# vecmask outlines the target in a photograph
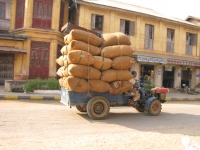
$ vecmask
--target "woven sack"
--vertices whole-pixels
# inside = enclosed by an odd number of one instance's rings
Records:
[[[109,70],[102,71],[101,76],[101,80],[106,82],[110,82],[118,80],[123,80],[121,81],[130,80],[132,78],[132,74],[127,70],[122,70],[108,69]]]
[[[90,66],[88,66],[82,65],[70,64],[66,70],[67,70],[69,75],[72,76],[78,77],[86,79],[100,79],[101,73],[100,71]]]
[[[66,78],[67,77],[62,77],[64,78],[61,78],[58,80],[61,87],[63,87],[63,83]]]
[[[114,69],[127,69],[131,67],[135,62],[134,58],[132,58],[129,56],[118,56],[120,57],[116,57],[111,60],[113,60],[112,67]]]
[[[84,79],[76,77],[70,76],[68,76],[63,82],[63,87],[69,90],[79,92],[87,92],[88,90],[88,82]]]
[[[117,45],[131,45],[131,43],[127,36],[123,33],[121,32],[116,32],[114,33],[109,33],[101,34],[102,43],[103,43],[102,45],[103,47]]]
[[[64,56],[60,56],[60,57],[56,59],[56,63],[61,66],[67,66],[68,65],[67,56],[68,55],[62,55]]]
[[[101,49],[99,47],[91,45],[92,44],[88,44],[84,42],[75,40],[72,40],[67,47],[68,51],[76,50],[80,50],[85,51],[90,53],[91,55],[96,56],[100,55]]]
[[[61,49],[60,51],[62,55],[67,55],[68,51],[68,46],[66,45],[64,45]]]
[[[127,91],[125,87],[121,87],[116,89],[115,88],[111,88],[110,90],[110,94],[113,95],[115,95],[126,92]]]
[[[110,86],[108,82],[106,82],[99,80],[89,80],[88,83],[89,81],[89,86],[90,90],[98,92],[106,92],[110,91]]]
[[[117,46],[112,46],[104,47],[101,52],[101,56],[103,56],[107,58],[114,58],[120,56],[131,56],[134,51],[130,46],[124,45],[115,45]]]
[[[95,46],[99,46],[103,43],[102,42],[101,38],[100,38],[94,34],[86,31],[76,29],[72,29],[74,30],[71,30],[69,34],[64,37],[64,40],[65,44],[69,44],[72,40],[76,40],[81,41]]]
[[[106,58],[101,56],[92,56],[95,58],[95,62],[92,66],[95,68],[99,70],[106,70],[110,68],[111,68],[112,63],[113,63],[111,59],[110,58]]]
[[[78,50],[74,50],[70,52],[69,52],[67,56],[68,63],[71,64],[77,64],[86,65],[90,65],[95,63],[95,60],[93,56],[89,53],[84,51]]]
[[[56,73],[59,77],[63,77],[66,76],[65,73],[66,66],[63,66],[59,68]]]
[[[128,90],[132,89],[132,88],[134,84],[128,81],[112,81],[114,82],[110,82],[110,84],[111,88],[116,89],[123,87],[126,87],[124,88]]]

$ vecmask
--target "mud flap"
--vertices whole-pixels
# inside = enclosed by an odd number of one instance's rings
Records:
[[[151,97],[146,101],[145,106],[144,113],[148,113],[149,107],[152,101],[157,99],[157,97]]]

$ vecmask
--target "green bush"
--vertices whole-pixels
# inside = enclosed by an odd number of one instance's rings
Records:
[[[149,80],[148,79],[145,83],[145,84],[144,88],[147,89],[155,88],[156,87],[151,85],[151,81]]]
[[[25,84],[23,88],[24,92],[32,92],[36,89],[48,89],[46,90],[50,89],[54,89],[55,90],[60,89],[60,87],[59,83],[57,79],[45,79],[43,82],[40,78],[36,78],[38,79],[31,80],[26,83]]]

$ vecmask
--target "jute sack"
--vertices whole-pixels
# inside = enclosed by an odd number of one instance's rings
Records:
[[[109,33],[101,34],[101,38],[103,43],[102,45],[103,47],[117,45],[131,45],[131,43],[127,36],[123,33],[121,32],[116,32],[114,33]]]
[[[103,56],[107,58],[114,58],[120,56],[131,56],[134,51],[130,46],[124,45],[115,45],[117,46],[112,46],[104,47],[101,52],[101,56]]]
[[[68,51],[68,46],[66,45],[64,45],[61,49],[60,51],[62,55],[67,55]]]
[[[121,87],[116,89],[115,88],[111,88],[110,91],[111,96],[112,95],[116,95],[127,91],[125,87]]]
[[[66,70],[68,70],[68,74],[71,76],[80,77],[80,78],[89,79],[100,79],[101,73],[100,71],[90,66],[82,65],[70,64]]]
[[[63,83],[66,78],[67,77],[62,77],[64,78],[61,78],[58,80],[61,87],[63,87]]]
[[[90,65],[95,63],[95,60],[93,56],[89,53],[84,51],[78,50],[72,50],[74,51],[70,51],[67,56],[68,63],[71,64],[77,64],[86,65]]]
[[[95,62],[92,66],[95,68],[99,70],[106,70],[110,68],[111,68],[112,63],[113,63],[111,59],[110,58],[106,58],[101,56],[92,56],[95,58]]]
[[[134,84],[128,81],[112,81],[114,82],[110,82],[110,84],[111,88],[116,89],[123,87],[125,87],[126,91],[127,90],[133,89],[132,88]]]
[[[127,70],[122,70],[108,69],[109,70],[102,71],[101,76],[101,80],[106,82],[110,82],[118,80],[123,80],[121,81],[130,80],[132,78],[132,74]]]
[[[65,69],[68,67],[65,66],[63,66],[59,68],[56,73],[59,77],[63,77],[67,75],[65,75]]]
[[[90,90],[98,92],[106,92],[110,91],[110,86],[108,82],[106,82],[99,80],[89,80],[88,83],[89,81],[89,86]]]
[[[116,57],[111,60],[113,60],[112,67],[114,69],[127,69],[131,67],[135,62],[134,58],[132,58],[129,56],[118,56],[120,57]]]
[[[92,44],[88,44],[84,42],[75,40],[72,40],[67,47],[68,51],[76,50],[80,50],[85,51],[90,53],[91,55],[96,56],[100,55],[101,49],[99,47],[91,45]]]
[[[81,41],[86,43],[91,44],[95,46],[99,46],[102,45],[102,41],[101,38],[100,38],[94,34],[86,31],[76,29],[72,29],[74,30],[71,30],[69,34],[64,37],[64,40],[65,44],[69,44],[72,40],[76,40]]]
[[[84,79],[76,77],[70,76],[68,76],[63,82],[63,87],[69,90],[75,91],[78,92],[87,92],[88,90],[88,82]]]
[[[62,55],[64,56],[60,56],[60,57],[56,59],[56,63],[61,66],[67,66],[68,65],[67,56],[68,55]]]
[[[126,92],[131,89],[132,89],[132,88],[134,84],[128,81],[113,81],[115,82],[111,82],[110,85],[111,85],[110,94],[114,95]],[[118,84],[116,83],[120,84],[120,86],[116,88],[115,84]]]

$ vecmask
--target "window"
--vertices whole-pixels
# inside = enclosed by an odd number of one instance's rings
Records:
[[[145,49],[151,49],[152,50],[153,49],[153,45],[154,31],[154,26],[149,24],[145,24]]]
[[[190,33],[186,33],[186,54],[188,55],[192,55],[192,46],[193,46],[197,45],[197,35],[195,34]]]
[[[22,28],[24,23],[24,16],[25,4],[25,0],[17,0],[16,9],[16,17],[15,28]]]
[[[174,36],[175,30],[173,29],[169,29],[168,27],[167,32],[167,44],[166,48],[167,46],[166,51],[169,52],[174,52]]]
[[[91,26],[92,30],[103,31],[103,16],[94,14],[92,14]]]
[[[60,15],[59,26],[59,30],[60,32],[63,25],[64,21],[64,6],[65,6],[63,1],[61,1],[60,11]]]
[[[33,17],[33,27],[39,28],[43,28],[50,29],[51,27],[52,10],[52,6],[53,0],[34,0],[34,4]]]
[[[120,32],[121,32],[127,35],[134,35],[135,33],[135,22],[127,20],[121,19],[120,20]]]
[[[0,2],[0,18],[3,18],[4,20],[5,16],[5,3],[4,2]]]

